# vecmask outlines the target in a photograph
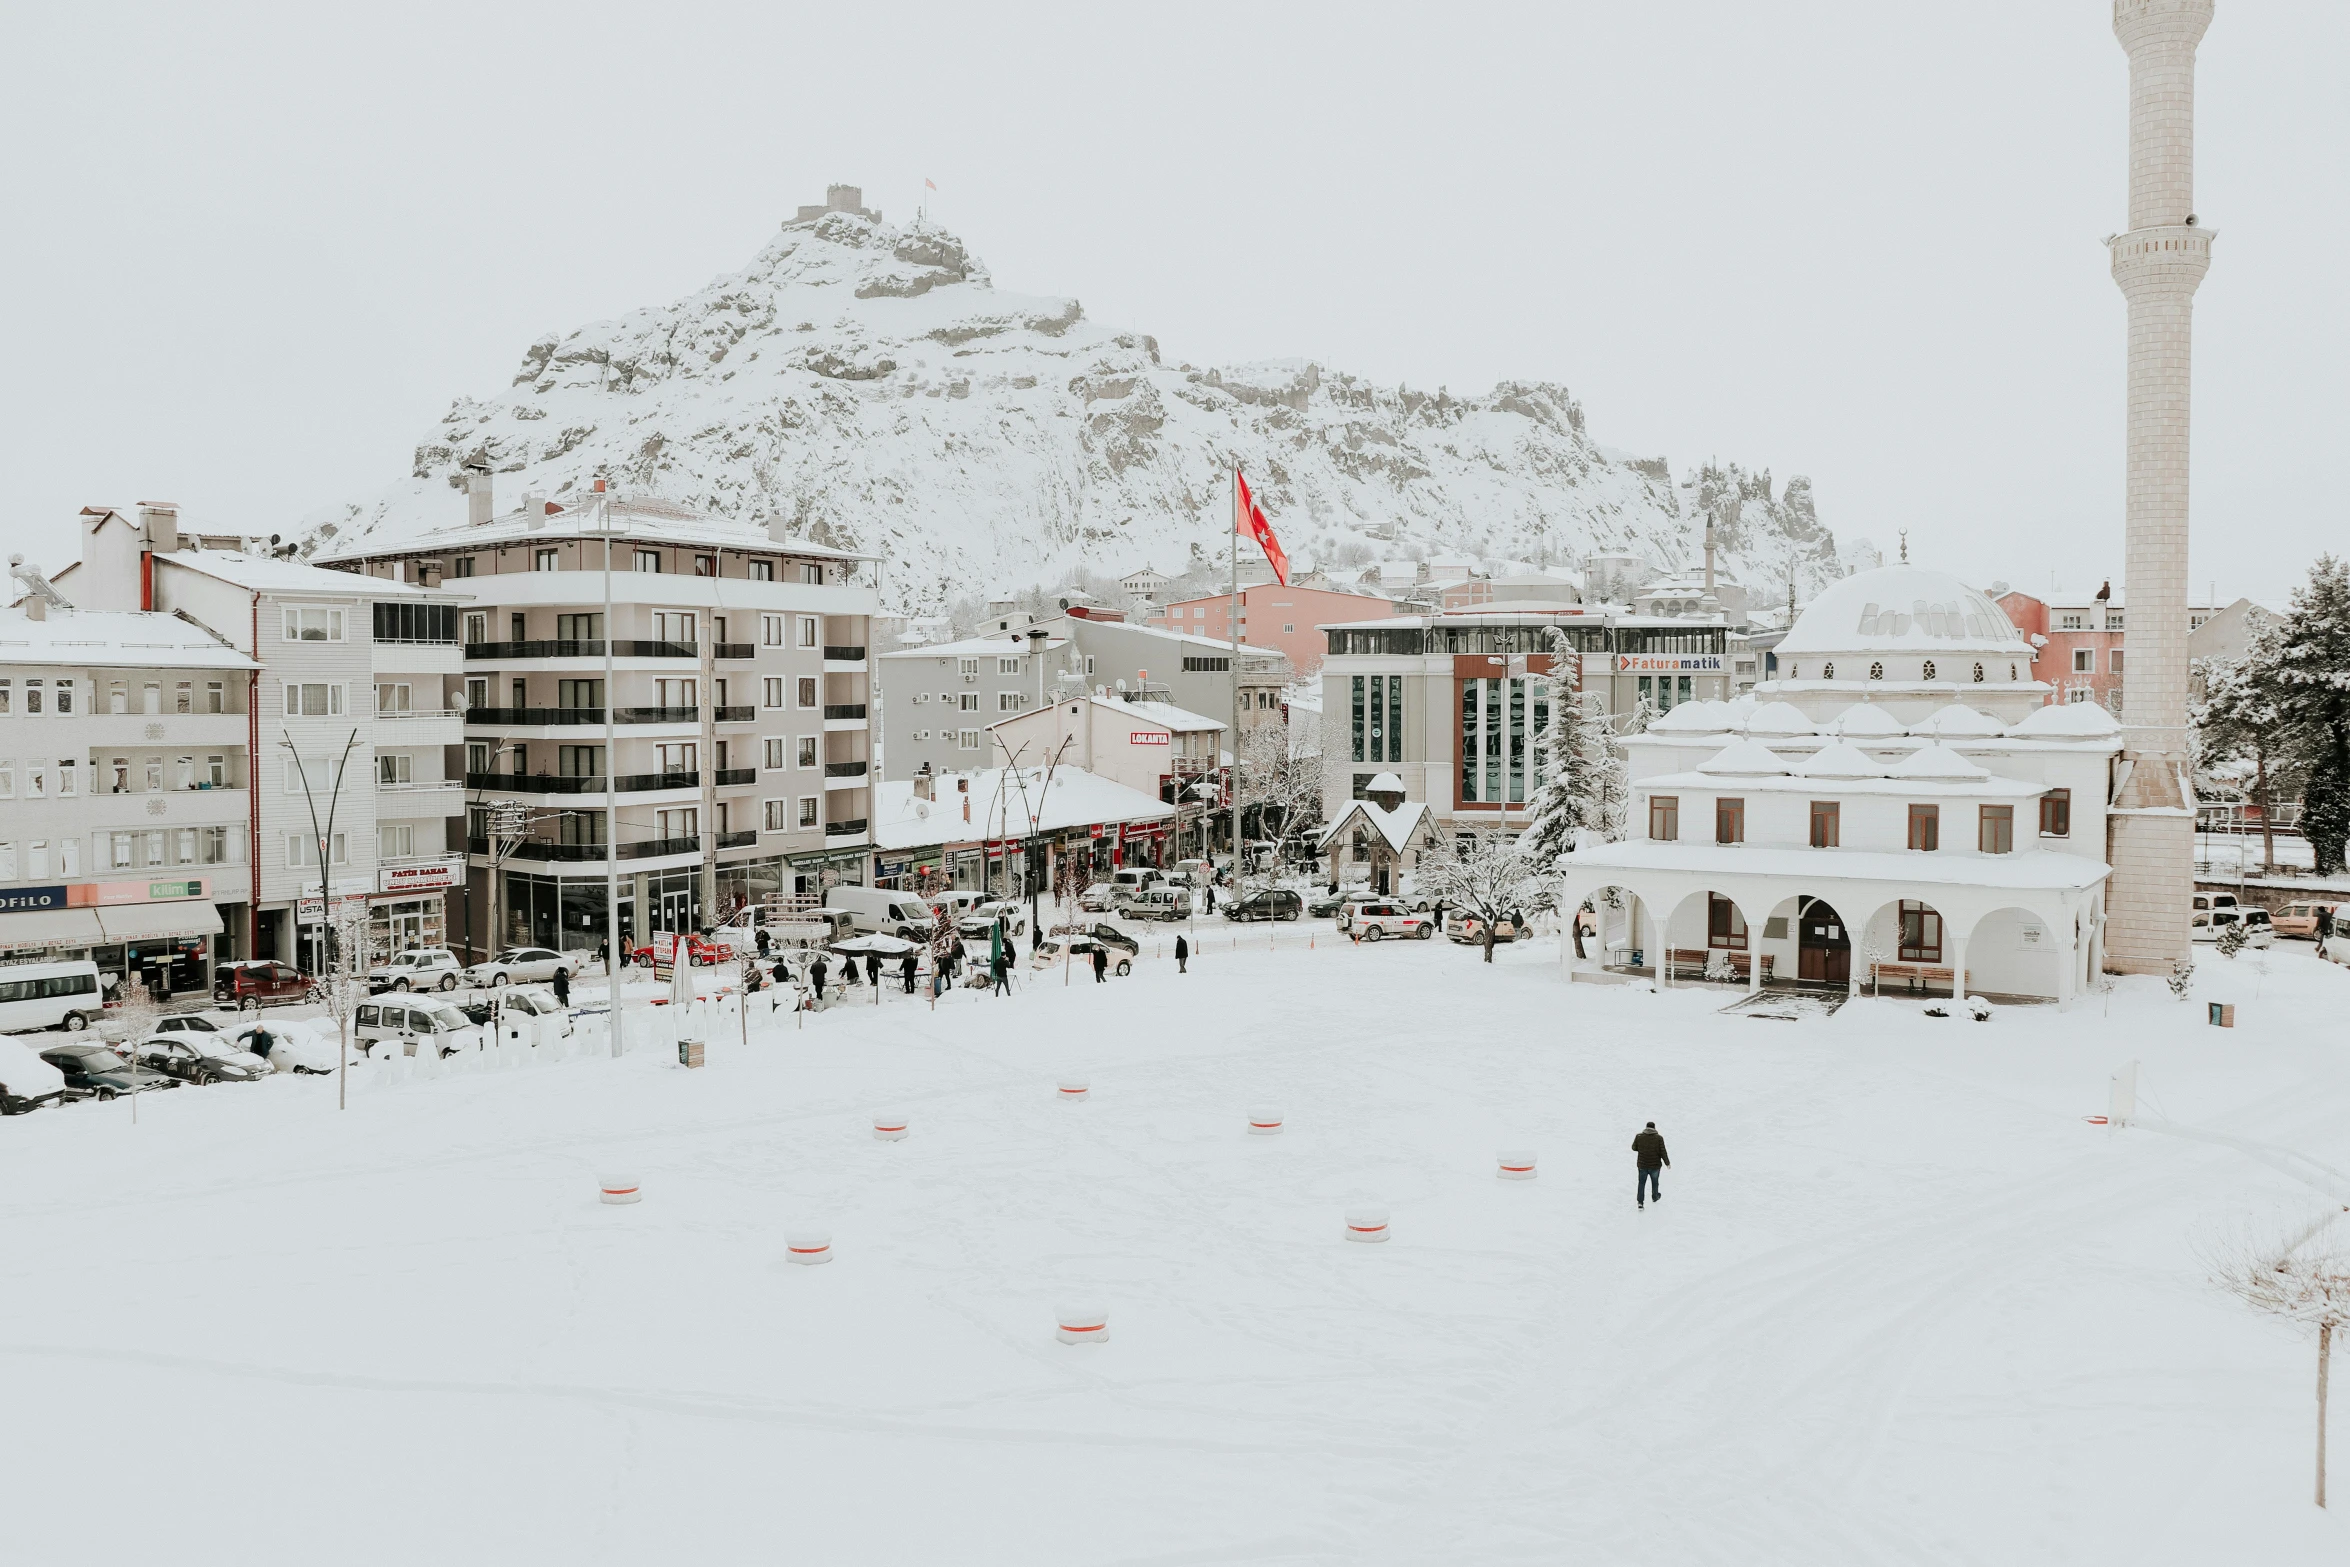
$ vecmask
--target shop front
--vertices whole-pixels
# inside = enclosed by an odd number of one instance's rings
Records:
[[[789,880],[789,890],[797,895],[820,898],[825,890],[835,886],[860,886],[866,884],[869,867],[867,851],[863,847],[815,852],[785,857],[785,873]]]
[[[80,884],[70,888],[71,901],[93,913],[104,939],[92,945],[88,954],[99,970],[101,986],[112,996],[133,980],[141,981],[154,998],[210,991],[215,942],[224,934],[224,924],[211,899],[208,879],[187,880]]]
[[[785,885],[784,863],[780,855],[761,859],[719,864],[716,868],[716,891],[721,919],[729,918],[735,912],[747,906],[767,906],[771,897],[780,893]]]
[[[560,951],[600,949],[606,936],[609,890],[606,878],[562,880],[557,878],[505,872],[500,918],[505,927],[504,940],[491,944],[498,947],[528,945]],[[636,929],[634,879],[623,877],[619,884],[619,918],[624,944],[633,941]]]
[[[886,889],[925,891],[934,886],[946,885],[946,852],[943,847],[908,853],[874,855],[873,886]]]
[[[381,963],[398,953],[418,947],[438,947],[448,945],[446,906],[448,891],[463,883],[464,860],[453,856],[430,861],[381,867],[378,873],[378,889],[369,901],[370,963]]]

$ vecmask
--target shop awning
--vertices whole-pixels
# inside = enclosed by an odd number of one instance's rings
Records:
[[[0,914],[0,950],[85,946],[102,943],[106,939],[94,914],[89,909],[68,908],[15,912]]]
[[[94,910],[107,942],[117,943],[222,934],[224,927],[215,905],[202,899],[176,902],[105,906]]]

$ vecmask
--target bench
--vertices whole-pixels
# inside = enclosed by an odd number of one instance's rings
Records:
[[[1938,985],[1947,991],[1954,987],[1954,971],[1952,967],[1917,963],[1895,962],[1880,962],[1874,966],[1874,983],[1880,991],[1889,980],[1905,980],[1911,993],[1918,992],[1929,986]]]
[[[1711,954],[1719,950],[1729,959],[1733,975],[1741,981],[1748,981],[1751,973],[1752,955],[1741,950],[1709,949],[1674,949],[1670,953],[1671,978],[1678,979],[1684,976],[1702,977]],[[1773,956],[1765,953],[1761,958],[1763,979],[1768,980],[1773,973]]]

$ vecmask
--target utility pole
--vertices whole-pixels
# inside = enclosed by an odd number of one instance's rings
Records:
[[[609,958],[607,963],[610,1055],[616,1059],[624,1054],[621,977],[627,953],[618,917],[617,822],[615,695],[613,665],[612,580],[612,531],[604,479],[595,480],[597,520],[604,533],[602,619],[599,626],[603,652],[603,697],[605,740],[603,763],[606,800],[607,925]]]

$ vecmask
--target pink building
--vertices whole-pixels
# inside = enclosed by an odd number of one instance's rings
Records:
[[[2045,638],[2037,650],[2033,674],[2052,688],[2050,703],[2095,702],[2121,715],[2126,673],[2124,598],[2106,583],[2093,596],[2041,598],[2012,591],[1995,600],[2017,630],[2029,638]],[[2200,628],[2215,612],[2208,606],[2191,606],[2189,611],[2190,631]]]
[[[1323,589],[1266,584],[1241,588],[1241,639],[1244,645],[1276,649],[1287,655],[1296,674],[1303,676],[1317,672],[1327,652],[1327,639],[1316,630],[1319,625],[1389,618],[1405,611],[1389,599]],[[1144,623],[1191,635],[1229,641],[1229,595],[1221,594],[1152,606]]]

